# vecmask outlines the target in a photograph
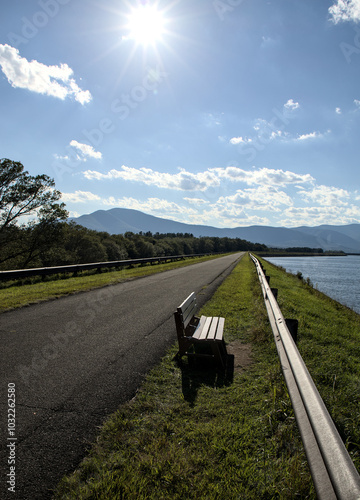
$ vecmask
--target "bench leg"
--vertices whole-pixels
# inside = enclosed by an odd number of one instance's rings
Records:
[[[212,352],[218,366],[222,366],[220,367],[225,370],[226,368],[226,360],[227,354],[225,344],[222,340],[221,342],[212,342],[211,344]]]
[[[178,339],[179,343],[179,350],[175,357],[179,361],[182,357],[183,356],[187,354],[190,348],[193,344],[193,343],[190,339],[184,338],[180,338]]]

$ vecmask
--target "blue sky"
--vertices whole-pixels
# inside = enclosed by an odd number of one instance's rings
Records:
[[[360,126],[360,0],[172,0],[164,1],[36,0],[13,0],[3,5],[0,32],[0,55],[1,157],[20,161],[32,176],[45,173],[54,179],[71,216],[119,207],[136,209],[150,214],[183,222],[226,227],[261,225],[292,227],[305,225],[360,223],[359,130]],[[139,29],[136,21],[140,15],[143,23]]]

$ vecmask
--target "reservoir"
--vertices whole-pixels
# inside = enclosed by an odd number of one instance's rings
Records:
[[[301,272],[304,279],[309,278],[313,287],[324,293],[342,304],[347,306],[360,314],[360,255],[349,255],[347,256],[332,256],[310,257],[264,257],[267,261],[283,268],[288,272],[295,274]]]

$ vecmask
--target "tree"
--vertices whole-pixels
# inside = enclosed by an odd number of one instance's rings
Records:
[[[8,159],[0,159],[0,262],[11,261],[17,267],[28,264],[36,259],[39,252],[54,243],[59,232],[60,222],[66,220],[68,216],[64,203],[57,203],[61,197],[61,193],[55,189],[55,181],[46,175],[31,176],[24,168],[22,164]]]
[[[68,215],[64,203],[59,204],[55,203],[61,198],[61,193],[54,189],[55,184],[53,179],[45,175],[30,176],[21,163],[12,161],[8,159],[0,159],[0,232],[6,228],[17,223],[22,217],[37,216],[39,222],[53,222],[67,219]]]

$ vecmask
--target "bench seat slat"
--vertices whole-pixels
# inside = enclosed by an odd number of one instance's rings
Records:
[[[205,316],[201,316],[199,323],[193,335],[193,339],[200,340],[205,327],[205,331],[206,333],[208,329],[208,325],[207,327],[206,324],[209,319],[209,318]]]
[[[223,332],[224,328],[225,318],[221,317],[219,319],[218,326],[215,339],[218,340],[223,340]]]
[[[207,338],[211,324],[212,320],[212,317],[207,317],[205,324],[200,336],[199,340],[203,340],[207,339]]]
[[[208,332],[207,339],[210,340],[214,340],[215,338],[216,333],[218,325],[218,322],[219,318],[217,317],[213,317],[211,323],[211,325]]]

